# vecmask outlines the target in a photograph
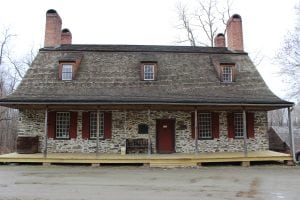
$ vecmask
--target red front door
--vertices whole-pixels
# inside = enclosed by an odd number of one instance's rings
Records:
[[[156,127],[157,125],[157,133],[156,142],[157,152],[160,153],[172,153],[174,152],[175,144],[175,120],[169,119],[163,119],[161,120],[157,120]]]

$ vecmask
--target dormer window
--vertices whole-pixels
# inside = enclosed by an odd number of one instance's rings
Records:
[[[232,67],[230,66],[224,66],[223,69],[223,82],[232,82],[233,78],[232,80],[233,77],[231,76],[233,75],[232,71]]]
[[[235,66],[233,65],[221,65],[220,78],[221,82],[228,83],[234,82],[235,80]]]
[[[64,55],[61,59],[60,57],[58,68],[58,76],[59,80],[68,81],[70,81],[75,80],[77,72],[83,56],[83,54],[75,53],[71,53]]]
[[[73,75],[72,70],[73,72],[72,68],[73,68],[71,64],[63,64],[62,67],[62,80],[72,80]]]
[[[148,81],[152,81],[157,80],[157,63],[155,62],[142,62],[141,67],[141,80]]]
[[[144,80],[154,80],[154,65],[152,64],[148,64],[144,65]]]

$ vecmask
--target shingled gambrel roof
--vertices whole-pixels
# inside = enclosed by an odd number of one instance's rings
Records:
[[[225,48],[170,46],[124,45],[63,45],[56,48],[45,48],[41,49],[22,81],[14,93],[1,100],[1,104],[48,103],[123,103],[183,104],[271,104],[290,107],[292,103],[282,100],[273,94],[269,89],[246,53],[231,51]],[[70,54],[79,53],[83,55],[75,80],[69,81],[58,80],[58,61],[65,57],[70,58]],[[227,84],[220,83],[214,63],[236,63],[236,82]],[[142,61],[156,61],[158,65],[158,81],[140,81],[140,65]]]

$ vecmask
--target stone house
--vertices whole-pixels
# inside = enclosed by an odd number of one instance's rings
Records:
[[[1,105],[18,109],[20,114],[18,130],[20,135],[39,135],[39,151],[50,152],[91,152],[120,153],[122,148],[139,148],[149,153],[161,153],[226,152],[253,151],[267,150],[269,146],[267,131],[267,111],[282,108],[292,107],[293,103],[282,100],[273,94],[267,86],[243,47],[242,21],[240,15],[233,15],[229,20],[227,26],[227,47],[224,34],[218,34],[215,40],[215,47],[165,46],[141,45],[98,45],[72,44],[72,35],[68,29],[61,29],[62,22],[56,10],[47,10],[46,18],[45,42],[17,89],[9,96],[0,100]]]

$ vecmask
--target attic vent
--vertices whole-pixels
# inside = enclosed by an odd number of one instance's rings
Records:
[[[53,14],[57,13],[57,11],[53,9],[49,9],[46,13],[47,14]]]
[[[218,35],[217,33],[217,37],[225,37],[223,33],[219,33]]]

